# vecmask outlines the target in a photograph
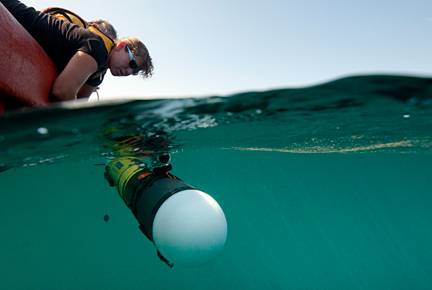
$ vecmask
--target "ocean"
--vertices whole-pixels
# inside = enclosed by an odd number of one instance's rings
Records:
[[[142,100],[40,109],[7,114],[0,119],[0,289],[323,289],[432,289],[432,78],[386,75],[367,75],[344,78],[311,87],[254,92],[204,98]],[[201,266],[168,268],[157,256],[155,246],[142,234],[134,217],[114,188],[109,186],[104,177],[104,164],[120,155],[144,158],[163,153],[171,154],[172,173],[216,199],[224,211],[228,225],[228,237],[224,250],[216,258]]]

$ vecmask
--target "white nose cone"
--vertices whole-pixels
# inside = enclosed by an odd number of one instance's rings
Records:
[[[153,239],[156,246],[163,256],[175,265],[198,265],[206,262],[215,256],[223,249],[227,235],[227,224],[225,216],[219,204],[210,196],[202,191],[189,189],[177,193],[168,198],[161,206],[157,212],[153,224]]]

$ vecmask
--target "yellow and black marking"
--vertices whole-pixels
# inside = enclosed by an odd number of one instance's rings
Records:
[[[131,157],[121,157],[115,159],[107,164],[105,172],[105,176],[111,186],[115,186],[117,189],[120,196],[124,200],[129,208],[133,202],[133,189],[135,189],[135,185],[139,183],[141,179],[147,176],[151,175],[151,171],[142,166],[144,165],[139,159]]]

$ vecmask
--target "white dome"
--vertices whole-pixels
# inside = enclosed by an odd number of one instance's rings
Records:
[[[219,204],[210,196],[202,191],[189,189],[177,193],[168,198],[161,206],[157,212],[153,224],[153,239],[156,246],[163,256],[175,265],[198,265],[204,263],[214,257],[223,249],[227,235],[227,224],[225,216]]]

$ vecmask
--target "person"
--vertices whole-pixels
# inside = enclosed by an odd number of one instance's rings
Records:
[[[90,22],[88,27],[83,27],[42,11],[38,11],[32,7],[27,6],[18,0],[0,0],[5,7],[39,44],[53,61],[58,71],[58,75],[53,84],[51,92],[55,101],[63,101],[89,97],[102,82],[108,68],[113,76],[142,75],[145,79],[153,74],[153,64],[147,48],[138,38],[132,37],[113,39],[112,34],[105,29],[111,30],[105,21],[101,20]],[[90,27],[96,27],[93,31]]]
[[[73,12],[64,8],[56,7],[50,7],[41,11],[64,21],[70,22],[88,30],[102,38],[104,44],[107,51],[110,52],[114,46],[115,42],[117,39],[117,32],[113,26],[107,21],[102,19],[90,21],[86,21],[80,17],[80,16]],[[99,95],[97,91],[98,87],[97,86],[103,78],[106,72],[106,69],[92,75],[86,82],[86,84],[90,85],[91,91],[93,91],[95,86],[97,95],[99,101]]]

